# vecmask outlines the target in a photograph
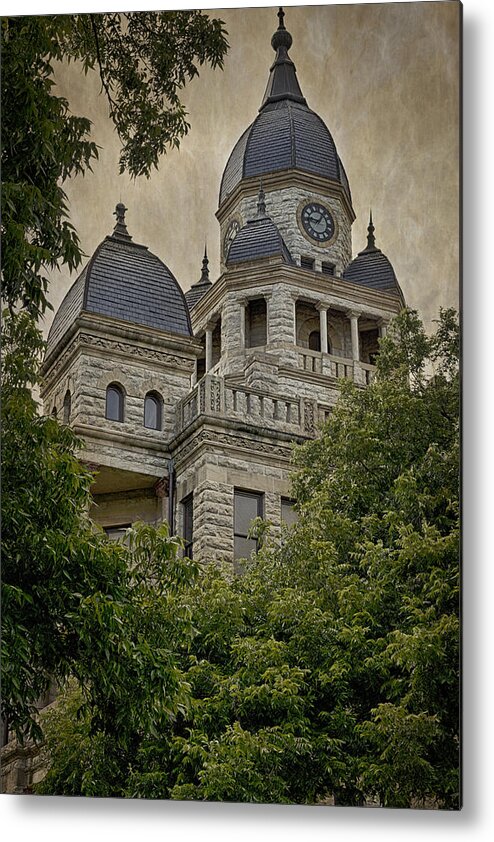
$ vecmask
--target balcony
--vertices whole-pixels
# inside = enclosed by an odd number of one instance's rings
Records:
[[[176,429],[178,434],[187,428],[200,416],[218,417],[254,425],[263,428],[274,429],[297,436],[313,436],[316,432],[316,425],[325,418],[324,413],[319,411],[316,401],[306,398],[288,398],[284,396],[271,395],[242,385],[225,384],[224,379],[207,373],[177,407]]]
[[[297,348],[298,354],[298,368],[306,372],[325,376],[337,379],[343,378],[353,380],[360,385],[369,385],[373,378],[375,373],[375,366],[363,362],[310,350],[305,348]]]

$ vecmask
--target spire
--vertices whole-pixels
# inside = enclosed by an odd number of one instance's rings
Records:
[[[292,44],[292,36],[286,29],[284,23],[285,14],[282,7],[279,7],[278,15],[279,21],[278,30],[272,35],[271,44],[276,53],[275,61],[271,67],[267,86],[260,111],[269,103],[287,99],[307,105],[306,101],[302,94],[296,74],[296,68],[289,56],[288,51]]]
[[[203,256],[201,277],[198,283],[210,283],[209,272],[209,262],[207,254],[207,247],[205,243],[204,258]]]
[[[125,221],[125,214],[127,209],[123,203],[119,202],[116,206],[115,210],[113,214],[116,218],[117,221],[114,228],[112,236],[117,239],[128,241],[132,240],[131,234],[129,235]]]
[[[371,208],[370,213],[369,223],[367,231],[368,231],[367,238],[367,246],[366,251],[376,251],[377,249],[375,245],[375,238],[374,234],[375,228],[373,224],[372,211]]]
[[[260,187],[258,196],[257,211],[257,218],[264,218],[267,216],[266,212],[265,195],[262,184],[262,178],[260,181]]]

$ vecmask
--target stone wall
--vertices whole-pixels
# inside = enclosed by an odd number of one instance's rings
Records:
[[[194,557],[203,561],[220,561],[233,562],[234,537],[234,489],[248,490],[263,494],[264,518],[272,522],[275,533],[280,531],[281,517],[281,497],[290,497],[290,458],[291,448],[288,442],[283,445],[262,435],[225,435],[211,429],[202,428],[197,450],[188,454],[179,448],[177,454],[177,532],[183,536],[183,511],[180,502],[193,493],[194,541]]]
[[[299,265],[301,256],[314,258],[316,271],[321,272],[323,260],[334,264],[336,274],[341,275],[352,258],[351,221],[341,199],[316,190],[309,190],[301,185],[265,190],[266,211],[278,228],[293,257]],[[297,214],[301,207],[311,202],[319,202],[328,207],[335,222],[335,234],[332,241],[325,247],[317,245],[303,234],[297,219]],[[235,209],[221,224],[221,244],[233,218],[237,219],[244,225],[257,214],[258,195],[243,196]]]

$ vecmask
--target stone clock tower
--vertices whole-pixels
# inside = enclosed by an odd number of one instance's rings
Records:
[[[225,268],[229,249],[237,233],[256,213],[259,187],[261,181],[270,215],[297,265],[332,275],[341,275],[352,258],[351,227],[355,218],[348,181],[333,139],[323,120],[308,107],[297,78],[295,66],[288,53],[293,39],[284,24],[284,12],[279,9],[279,26],[270,41],[276,54],[258,116],[242,135],[232,151],[222,178],[217,216],[220,223],[222,269]]]

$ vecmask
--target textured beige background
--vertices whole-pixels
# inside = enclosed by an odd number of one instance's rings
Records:
[[[436,317],[440,306],[458,306],[459,216],[459,4],[451,0],[433,2],[287,7],[285,22],[294,39],[290,54],[296,65],[300,84],[310,107],[323,118],[332,133],[349,177],[357,219],[353,227],[353,253],[364,248],[369,206],[373,209],[377,243],[391,260],[409,305],[419,309],[427,324]],[[88,115],[94,123],[94,137],[102,149],[92,172],[67,184],[72,218],[88,256],[114,225],[113,206],[121,199],[128,206],[128,227],[135,240],[146,244],[167,264],[185,290],[199,278],[203,248],[206,238],[214,280],[219,272],[219,227],[215,218],[221,174],[237,138],[257,114],[274,55],[269,41],[277,24],[276,7],[264,9],[225,9],[213,13],[224,20],[231,44],[223,72],[205,70],[184,92],[192,129],[178,151],[169,152],[151,178],[134,181],[118,174],[118,139],[107,116],[107,107],[95,74],[86,77],[74,65],[58,73],[59,92],[69,98],[73,112]],[[54,273],[50,297],[55,310],[74,278],[65,273]],[[46,330],[51,322],[51,313],[45,320]]]

